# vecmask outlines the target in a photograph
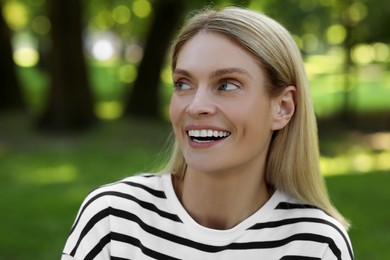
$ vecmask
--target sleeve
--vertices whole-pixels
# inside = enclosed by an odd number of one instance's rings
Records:
[[[342,236],[337,236],[332,238],[333,242],[335,243],[331,243],[331,245],[327,247],[323,254],[321,258],[323,260],[354,260],[354,255],[351,243],[348,235],[346,231],[342,229]]]
[[[62,254],[61,260],[78,260],[76,259],[75,258],[71,256],[66,254]]]
[[[67,240],[63,251],[62,260],[91,259],[110,259],[110,221],[109,206],[107,197],[109,197],[109,193],[102,188],[99,188],[89,194],[82,204],[73,225]]]
[[[352,259],[350,256],[347,252],[342,252],[342,254],[341,258],[340,258],[336,256],[335,255],[329,247],[328,247],[324,253],[324,255],[320,258],[323,260],[340,260],[338,259],[345,260],[352,260],[354,259],[352,255]]]

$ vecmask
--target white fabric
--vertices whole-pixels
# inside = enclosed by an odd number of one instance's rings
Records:
[[[263,207],[233,228],[228,230],[216,230],[204,227],[195,222],[186,211],[176,196],[172,183],[170,174],[164,174],[160,176],[148,175],[130,177],[116,183],[98,188],[89,194],[82,205],[64,249],[62,260],[77,259],[102,259],[228,259],[340,259],[347,260],[354,259],[348,235],[340,223],[317,208],[305,206],[290,196],[277,190]]]

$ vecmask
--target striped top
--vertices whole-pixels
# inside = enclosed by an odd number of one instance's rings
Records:
[[[217,230],[204,227],[195,222],[182,206],[175,193],[169,173],[162,175],[144,175],[129,177],[119,182],[101,187],[91,192],[82,204],[64,249],[62,260],[107,259],[117,260],[132,259],[263,259],[272,260],[281,259],[285,260],[302,259],[310,260],[319,259],[337,259],[347,260],[354,259],[349,237],[341,224],[318,208],[300,203],[288,195],[278,190],[271,197],[258,211],[231,229],[225,230]]]

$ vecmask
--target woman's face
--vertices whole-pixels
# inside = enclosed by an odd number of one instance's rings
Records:
[[[170,105],[170,117],[175,135],[177,141],[189,168],[196,171],[225,173],[252,169],[261,172],[268,149],[274,125],[274,117],[272,111],[272,100],[266,92],[265,87],[265,74],[259,65],[251,55],[239,45],[221,34],[202,32],[196,35],[184,44],[178,55],[176,66],[173,72],[174,90]]]

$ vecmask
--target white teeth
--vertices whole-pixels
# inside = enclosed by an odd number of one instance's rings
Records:
[[[226,131],[220,131],[208,129],[202,129],[200,130],[190,130],[188,131],[188,135],[191,137],[226,137],[230,135],[230,132]]]

